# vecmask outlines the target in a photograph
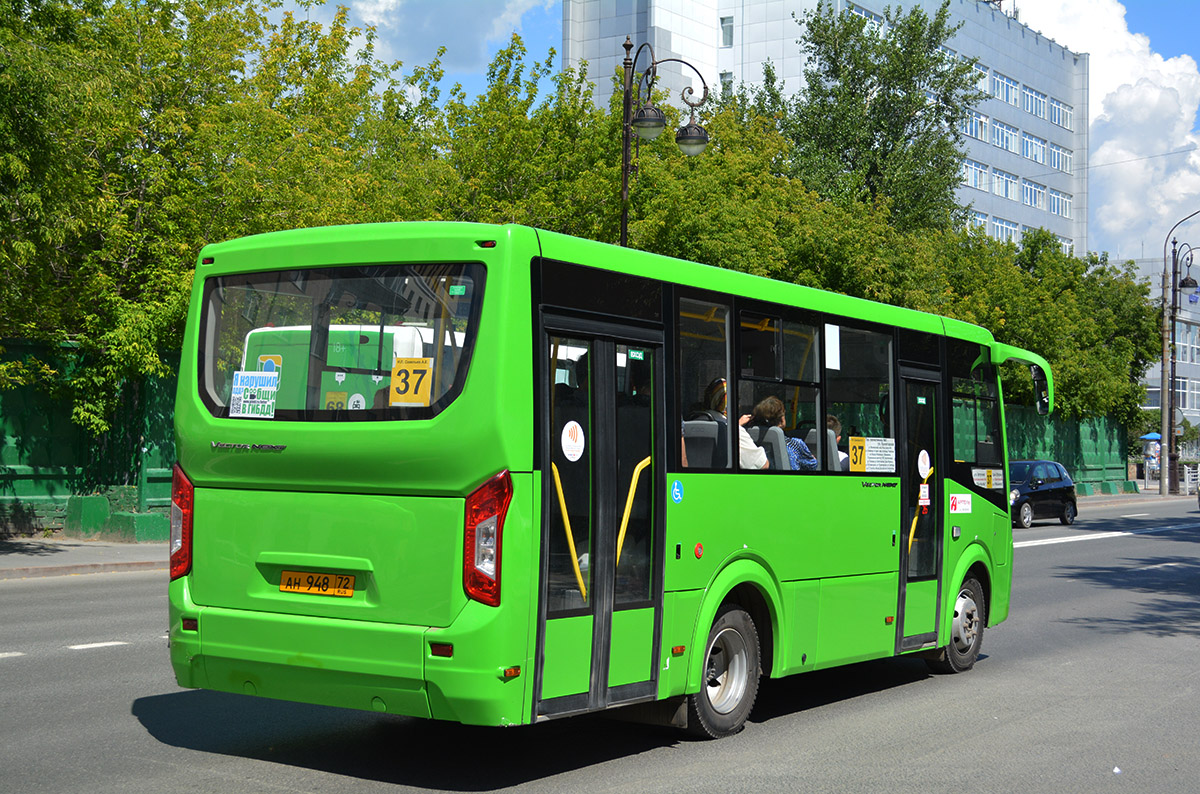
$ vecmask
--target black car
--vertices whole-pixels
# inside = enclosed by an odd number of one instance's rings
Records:
[[[1010,495],[1010,514],[1015,525],[1028,528],[1035,518],[1057,518],[1065,525],[1072,524],[1077,514],[1077,502],[1075,485],[1063,466],[1052,460],[1010,461],[1009,471],[1011,488]]]

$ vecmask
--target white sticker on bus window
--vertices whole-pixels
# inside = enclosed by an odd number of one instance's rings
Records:
[[[360,393],[355,393],[349,396],[347,405],[350,410],[361,410],[366,408],[366,400],[364,395]]]
[[[571,420],[564,426],[561,437],[561,445],[563,453],[568,461],[575,462],[582,457],[585,446],[585,438],[583,429],[577,421]]]
[[[279,369],[263,372],[243,371],[235,371],[233,380],[229,410],[229,417],[273,418],[279,381]]]
[[[929,477],[931,470],[931,461],[930,456],[927,450],[922,449],[919,453],[918,458],[918,474],[922,479],[926,479]]]
[[[930,493],[930,487],[928,483],[921,483],[919,486],[919,497],[918,502],[919,506],[928,506],[931,504]]]
[[[826,369],[836,370],[840,370],[840,326],[832,324],[825,324],[825,339]]]
[[[968,494],[955,494],[950,496],[950,513],[961,513],[968,514],[972,512],[972,495]]]

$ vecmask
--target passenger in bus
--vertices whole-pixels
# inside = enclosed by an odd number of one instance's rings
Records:
[[[713,380],[705,390],[703,408],[693,413],[689,418],[696,419],[704,419],[717,422],[719,426],[718,443],[716,458],[718,468],[724,468],[723,462],[727,460],[726,444],[728,422],[727,411],[727,381],[723,378],[718,378]],[[756,445],[745,429],[745,425],[750,421],[750,415],[746,414],[739,418],[738,432],[739,464],[742,469],[762,469],[768,467],[768,460],[764,451]]]
[[[786,410],[782,400],[774,396],[768,396],[755,406],[750,423],[767,427],[784,427]],[[786,437],[786,443],[791,469],[795,471],[814,471],[818,469],[819,464],[815,456],[804,442],[798,438]]]
[[[828,414],[826,419],[827,427],[835,437],[835,441],[840,445],[842,427],[839,419],[832,414]],[[849,471],[849,458],[848,453],[842,450],[839,445],[838,452],[841,470],[844,471]]]

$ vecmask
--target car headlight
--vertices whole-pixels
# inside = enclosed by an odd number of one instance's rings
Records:
[[[1013,506],[1019,497],[1019,492],[1016,488],[1010,491],[1009,498],[1010,506]]]

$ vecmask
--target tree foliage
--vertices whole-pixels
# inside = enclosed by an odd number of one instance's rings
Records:
[[[0,337],[76,347],[76,366],[60,369],[57,356],[27,356],[0,363],[0,387],[33,382],[71,399],[76,423],[102,433],[118,409],[122,383],[168,371],[170,351],[178,350],[196,253],[205,243],[276,229],[369,221],[452,220],[515,222],[610,242],[618,237],[621,147],[619,111],[596,109],[586,73],[554,69],[554,54],[531,60],[517,37],[492,60],[481,96],[442,86],[441,56],[414,68],[377,59],[374,31],[354,29],[341,8],[326,25],[280,10],[275,0],[13,0],[0,8]],[[943,13],[931,20],[912,14],[889,17],[895,38],[878,37],[845,18],[813,17],[812,41],[845,61],[818,60],[814,93],[789,100],[771,80],[762,91],[734,91],[704,109],[712,143],[700,158],[683,157],[668,134],[640,147],[630,206],[630,244],[644,249],[977,322],[1008,341],[1044,354],[1055,368],[1059,405],[1067,415],[1130,414],[1141,398],[1136,378],[1157,355],[1156,311],[1130,269],[1063,254],[1052,235],[1028,234],[1021,248],[955,229],[949,219],[958,167],[951,148],[932,141],[935,130],[957,130],[952,111],[964,100],[961,63],[942,61],[938,45],[948,34]],[[1007,392],[1020,398],[1029,389],[1016,371]],[[855,83],[863,95],[854,99],[834,79]],[[661,103],[676,124],[679,113],[664,96]],[[843,36],[869,40],[859,53]]]
[[[805,60],[804,85],[793,98],[784,97],[770,70],[760,94],[762,106],[779,116],[781,128],[794,145],[786,170],[824,198],[840,204],[889,201],[892,221],[899,228],[950,228],[966,218],[955,200],[963,154],[960,124],[967,108],[981,98],[973,61],[951,56],[945,45],[958,29],[950,23],[948,0],[931,18],[918,5],[903,13],[898,6],[886,10],[882,27],[848,10],[838,13],[832,3],[823,2],[802,17],[799,44]]]

